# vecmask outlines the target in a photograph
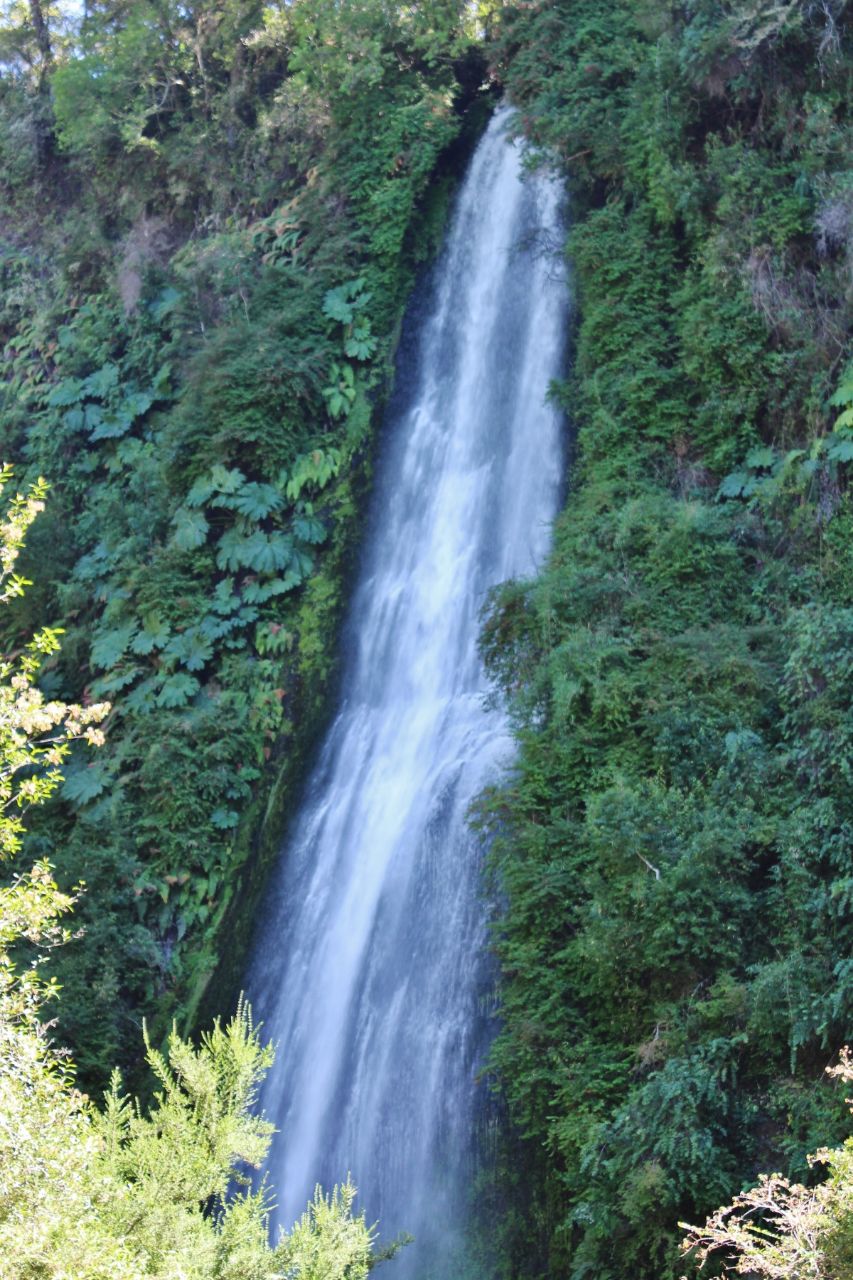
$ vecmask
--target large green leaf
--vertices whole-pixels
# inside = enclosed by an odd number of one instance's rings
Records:
[[[76,406],[66,411],[62,418],[63,424],[69,431],[76,432],[82,431],[85,426],[85,416],[83,408]]]
[[[312,557],[308,551],[303,547],[296,546],[293,549],[290,561],[290,571],[298,575],[302,581],[313,572],[314,566],[314,562]]]
[[[84,395],[82,384],[77,378],[66,379],[54,386],[47,398],[47,403],[52,407],[63,407],[78,404]]]
[[[122,699],[122,710],[129,711],[139,714],[149,714],[156,708],[156,693],[160,686],[160,680],[157,675],[153,675],[142,681]]]
[[[211,815],[211,824],[221,830],[226,830],[234,828],[239,821],[239,815],[236,811],[227,809],[224,807],[218,807]]]
[[[853,378],[850,377],[850,370],[848,370],[842,382],[833,394],[829,397],[829,404],[833,406],[838,406],[853,405]]]
[[[305,514],[301,514],[294,519],[293,526],[294,535],[301,541],[311,544],[319,544],[325,541],[327,534],[325,527],[316,517]]]
[[[134,664],[123,664],[119,667],[112,669],[92,682],[90,687],[92,695],[97,698],[111,698],[136,680],[142,673],[142,668]]]
[[[193,550],[204,543],[208,534],[209,526],[205,517],[200,511],[191,509],[187,506],[178,509],[172,521],[175,529],[172,540],[174,544],[178,549],[186,551]]]
[[[264,581],[254,580],[247,582],[243,589],[243,599],[248,603],[254,604],[263,603],[272,598],[286,593],[302,583],[299,575],[290,570],[282,577],[278,577]]]
[[[122,626],[98,633],[92,645],[91,660],[93,665],[107,669],[113,667],[126,652],[136,630],[136,624],[132,622]]]
[[[353,321],[355,313],[361,309],[370,301],[371,293],[363,293],[364,283],[364,278],[359,278],[343,284],[326,292],[323,302],[323,314],[328,318],[340,323],[349,324]]]
[[[174,636],[164,648],[164,655],[177,660],[190,671],[201,671],[213,654],[213,647],[209,639],[196,627],[192,627]]]
[[[254,521],[260,521],[283,506],[283,498],[277,489],[271,484],[251,482],[244,485],[242,489],[232,497],[219,500],[228,504],[229,508]]]
[[[86,765],[70,769],[66,775],[61,788],[62,795],[77,806],[85,804],[101,795],[107,787],[109,779],[108,767],[104,761],[94,761]]]
[[[149,304],[149,310],[154,319],[159,323],[172,313],[181,300],[181,295],[173,286],[168,286]]]
[[[761,446],[751,450],[746,459],[746,465],[751,468],[765,468],[773,466],[777,456],[775,451],[772,447],[766,446]]]
[[[745,491],[752,482],[752,477],[746,472],[738,471],[725,476],[719,487],[718,495],[722,497],[738,497],[743,495]]]
[[[189,491],[186,498],[186,504],[190,507],[196,507],[204,505],[207,502],[214,491],[214,486],[209,476],[205,476],[198,479],[194,482]]]
[[[370,323],[363,319],[353,325],[351,332],[344,341],[344,353],[351,358],[362,360],[368,360],[377,347],[376,339],[371,336]]]
[[[220,464],[216,464],[210,471],[210,481],[214,489],[220,493],[231,494],[236,493],[246,482],[246,478],[243,472],[237,468],[227,468]]]
[[[199,689],[199,681],[194,677],[183,672],[177,672],[166,679],[156,699],[156,706],[163,708],[174,708],[186,705]]]
[[[316,449],[297,458],[289,477],[281,476],[281,482],[286,488],[286,497],[292,500],[298,499],[306,486],[322,489],[339,472],[342,459],[339,449],[330,448],[325,450]]]
[[[158,610],[144,616],[142,629],[135,635],[130,646],[132,652],[141,655],[147,655],[158,649],[162,649],[167,644],[170,634],[170,627]]]
[[[105,439],[117,439],[125,436],[132,426],[132,416],[122,409],[117,411],[104,414],[90,432],[90,438],[94,441]]]
[[[228,577],[221,580],[217,585],[214,591],[212,601],[214,610],[223,615],[231,614],[240,607],[240,597],[234,590],[234,577]]]
[[[853,439],[841,437],[830,437],[827,448],[827,455],[831,460],[845,463],[853,460]]]
[[[103,400],[118,385],[119,371],[115,364],[107,363],[86,378],[83,384],[83,388],[86,394]]]
[[[292,554],[292,544],[287,535],[279,533],[269,535],[258,529],[248,537],[236,529],[230,529],[221,537],[217,550],[217,565],[222,569],[235,570],[246,568],[254,572],[273,572],[287,565]]]

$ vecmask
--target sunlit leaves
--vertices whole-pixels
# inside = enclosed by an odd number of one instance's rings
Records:
[[[85,706],[47,699],[35,683],[45,661],[58,652],[60,632],[46,627],[34,634],[14,659],[0,659],[0,857],[11,857],[19,851],[23,830],[23,814],[48,799],[62,780],[62,769],[73,741],[84,737],[92,746],[103,743],[103,732],[96,727],[111,710],[105,702]],[[25,493],[18,493],[7,503],[0,533],[0,602],[6,603],[22,594],[26,581],[13,571],[30,525],[43,508],[47,484],[40,479]],[[0,494],[12,480],[12,470],[7,464],[0,469]],[[0,974],[11,972],[0,940]],[[0,976],[0,1003],[9,990],[6,981]]]
[[[279,729],[281,702],[273,693],[297,670],[308,706],[324,679],[341,586],[340,537],[321,560],[319,549],[356,517],[347,474],[355,445],[366,445],[378,373],[363,368],[388,342],[410,283],[411,263],[396,251],[436,156],[460,124],[449,99],[454,77],[448,61],[437,74],[415,33],[434,35],[435,11],[391,16],[352,8],[357,36],[325,6],[335,48],[310,40],[311,15],[295,5],[238,29],[228,21],[205,27],[196,52],[168,22],[89,23],[95,55],[81,48],[51,83],[50,103],[69,184],[61,203],[63,230],[57,240],[50,207],[40,221],[57,270],[31,246],[36,291],[17,290],[4,253],[11,404],[22,386],[20,440],[14,418],[10,436],[62,486],[56,559],[43,552],[72,644],[48,678],[115,695],[122,789],[97,796],[99,866],[120,865],[128,848],[152,869],[149,885],[135,901],[133,918],[164,937],[190,938],[168,952],[166,986],[175,991],[202,916],[183,912],[178,886],[162,892],[177,870],[214,893],[234,827],[209,820],[210,811],[239,812],[264,764],[264,746]],[[161,958],[127,961],[125,949],[99,946],[101,919],[81,945],[85,971],[114,967],[122,993],[110,1015],[96,999],[84,1016],[111,1022],[114,1036],[126,1014],[123,1000],[159,1000]],[[352,89],[333,104],[352,131],[340,130],[306,78],[291,101],[300,53],[311,63],[331,55]],[[91,834],[69,820],[63,852],[69,884],[88,853]],[[221,80],[247,33],[270,43],[238,59],[246,114]],[[260,64],[287,67],[281,108],[295,127],[275,125],[277,86]],[[150,158],[157,149],[161,198],[150,205]],[[98,1036],[82,1035],[90,1063],[105,1052]],[[269,21],[287,27],[287,48],[277,50]],[[377,186],[395,187],[393,202],[373,201]],[[334,377],[339,383],[329,413],[322,392]],[[293,23],[304,19],[303,33],[293,48]],[[199,145],[211,163],[198,165]]]
[[[316,449],[299,457],[291,469],[288,477],[284,477],[287,499],[294,500],[299,498],[305,488],[321,489],[339,473],[342,461],[341,450],[334,448],[328,448],[324,450]]]

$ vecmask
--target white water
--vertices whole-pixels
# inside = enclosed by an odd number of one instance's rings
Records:
[[[397,1276],[456,1278],[461,1272],[449,1254],[464,1230],[466,1189],[472,1172],[478,1071],[488,1032],[483,1006],[488,984],[486,913],[480,883],[482,852],[464,820],[468,805],[511,750],[504,718],[484,707],[484,681],[477,650],[478,612],[491,585],[527,573],[545,556],[558,499],[562,463],[560,415],[544,403],[549,381],[560,373],[565,340],[566,286],[548,242],[559,243],[559,187],[544,174],[523,177],[519,147],[505,137],[510,112],[501,109],[480,142],[459,195],[447,243],[401,370],[383,444],[371,525],[348,630],[349,654],[339,706],[277,875],[258,937],[249,986],[256,1013],[280,1048],[261,1101],[279,1129],[268,1170],[285,1227],[303,1210],[318,1180],[328,1187],[351,1171],[369,1221],[379,1220],[383,1238],[408,1230],[416,1239],[391,1266]]]

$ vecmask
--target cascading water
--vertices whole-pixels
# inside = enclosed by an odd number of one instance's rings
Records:
[[[485,685],[477,650],[478,613],[490,586],[508,577],[528,574],[547,551],[562,468],[560,415],[545,403],[549,381],[560,372],[565,338],[566,286],[549,242],[559,242],[559,186],[545,174],[523,174],[520,147],[506,136],[509,110],[498,110],[477,149],[458,197],[447,243],[390,411],[360,582],[353,601],[340,708],[330,729],[260,928],[248,987],[256,1013],[280,1049],[261,1101],[278,1128],[268,1171],[286,1227],[303,1211],[317,1181],[328,1187],[351,1171],[369,1221],[379,1220],[383,1239],[404,1230],[416,1238],[392,1266],[398,1276],[458,1278],[467,1184],[472,1172],[478,1069],[489,1031],[482,1007],[488,977],[485,905],[480,884],[482,852],[466,823],[466,808],[511,751],[505,718],[484,705]]]

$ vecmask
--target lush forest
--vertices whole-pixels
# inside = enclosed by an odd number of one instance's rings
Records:
[[[100,1082],[113,1063],[135,1054],[142,1011],[166,1028],[176,1008],[188,1024],[217,961],[221,922],[242,881],[260,860],[267,826],[273,848],[332,676],[343,585],[371,463],[371,441],[400,317],[416,268],[439,236],[453,167],[453,142],[477,121],[462,112],[484,73],[452,6],[405,11],[355,3],[342,20],[336,4],[303,5],[264,16],[261,5],[202,6],[196,11],[135,3],[94,8],[64,53],[60,27],[43,48],[26,12],[3,33],[8,69],[2,84],[2,444],[21,481],[44,475],[52,486],[46,513],[32,531],[24,570],[36,585],[7,623],[8,645],[43,621],[63,629],[62,647],[42,673],[42,688],[72,699],[111,700],[108,751],[70,759],[58,802],[32,830],[31,847],[55,865],[63,883],[87,882],[77,913],[84,935],[54,961],[65,994],[59,1023],[86,1083]]]
[[[823,1073],[851,1032],[851,737],[853,377],[853,169],[851,12],[846,5],[603,5],[563,2],[505,16],[495,57],[534,141],[562,158],[573,194],[574,226],[567,244],[579,302],[572,375],[558,391],[577,429],[570,497],[556,531],[554,557],[538,581],[501,590],[484,620],[483,651],[513,714],[522,753],[517,775],[483,802],[481,820],[495,831],[494,869],[508,895],[500,933],[504,1024],[492,1060],[526,1157],[516,1203],[531,1196],[518,1244],[536,1275],[680,1276],[676,1226],[730,1197],[762,1169],[808,1178],[805,1155],[847,1131],[842,1092]]]
[[[556,164],[567,185],[573,332],[565,381],[552,388],[571,441],[567,499],[541,576],[496,590],[482,616],[482,656],[517,738],[517,764],[475,806],[497,909],[498,1031],[484,1075],[501,1107],[502,1133],[480,1188],[483,1237],[499,1247],[494,1280],[675,1280],[702,1258],[772,1280],[853,1276],[849,1064],[833,1068],[853,1032],[853,555],[853,119],[853,15],[845,0],[556,0],[477,9],[451,1],[301,0],[266,8],[249,0],[88,0],[84,8],[6,0],[0,21],[0,403],[5,522],[0,529],[2,880],[0,899],[0,1277],[363,1277],[378,1258],[349,1184],[316,1199],[290,1237],[267,1245],[268,1191],[234,1190],[245,1164],[261,1164],[271,1133],[251,1108],[271,1056],[238,998],[253,912],[335,691],[339,640],[406,300],[439,245],[456,183],[496,98],[509,94],[533,164]]]

